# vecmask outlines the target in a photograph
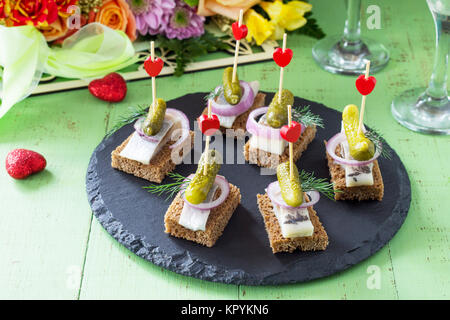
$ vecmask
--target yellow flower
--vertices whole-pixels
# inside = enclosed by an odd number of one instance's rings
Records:
[[[274,31],[274,25],[271,23],[261,15],[254,10],[250,9],[246,11],[244,18],[245,23],[248,29],[247,41],[251,41],[253,37],[257,44],[257,45],[261,45],[264,41],[271,37]]]
[[[270,22],[274,27],[274,32],[272,36],[273,39],[281,39],[285,30],[291,31],[299,28],[305,25],[307,21],[304,17],[304,13],[311,11],[312,5],[308,3],[301,1],[291,1],[286,4],[284,4],[281,0],[277,0],[273,2],[266,2],[268,1],[261,2],[260,6],[266,11],[270,18]]]

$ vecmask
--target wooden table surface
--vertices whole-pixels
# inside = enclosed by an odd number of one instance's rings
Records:
[[[411,207],[405,223],[390,243],[369,259],[341,273],[308,283],[282,286],[254,287],[218,284],[181,276],[153,265],[134,255],[109,236],[92,215],[85,192],[85,175],[91,153],[118,116],[125,113],[130,105],[149,102],[151,91],[149,80],[129,83],[127,99],[118,104],[108,104],[92,97],[87,89],[30,97],[15,106],[0,122],[0,159],[4,159],[10,150],[21,147],[35,150],[45,155],[49,165],[45,171],[22,181],[11,180],[4,169],[0,171],[0,298],[85,299],[123,298],[128,299],[394,299],[430,298],[445,299],[450,297],[450,180],[449,176],[450,138],[424,135],[409,131],[395,122],[390,112],[390,104],[394,96],[406,89],[427,85],[431,73],[435,44],[433,20],[424,0],[376,1],[381,10],[381,30],[367,30],[366,23],[368,1],[363,1],[363,34],[382,41],[391,52],[391,59],[387,67],[377,74],[377,87],[367,100],[365,122],[381,130],[392,147],[398,152],[410,176],[412,191]],[[354,77],[335,75],[322,71],[313,61],[310,51],[316,40],[303,36],[289,36],[288,44],[295,52],[294,60],[285,71],[285,87],[293,91],[295,95],[320,102],[339,111],[349,102],[359,105],[361,97],[354,88]],[[167,100],[197,91],[210,91],[212,83],[220,83],[221,69],[184,75],[180,78],[164,77],[157,80],[159,95]],[[344,10],[343,1],[317,1],[312,1],[315,15],[327,34],[339,33],[343,26]],[[278,84],[278,69],[273,62],[266,62],[239,67],[240,78],[248,80],[259,79],[263,90],[276,91]]]

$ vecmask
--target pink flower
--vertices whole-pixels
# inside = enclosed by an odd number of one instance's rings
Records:
[[[141,35],[145,35],[149,34],[153,35],[158,34],[164,34],[166,27],[169,22],[169,18],[175,7],[175,0],[127,0],[130,5],[131,9],[135,15],[137,29]]]
[[[196,8],[191,7],[181,0],[176,0],[176,5],[172,12],[171,16],[169,18],[169,22],[165,29],[165,33],[166,37],[171,39],[176,38],[181,40],[193,37],[197,37],[201,36],[204,32],[204,22],[205,18],[196,14]]]

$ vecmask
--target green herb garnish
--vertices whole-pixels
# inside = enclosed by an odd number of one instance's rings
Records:
[[[339,190],[334,190],[332,183],[329,183],[327,179],[323,178],[316,178],[313,172],[309,173],[303,170],[299,174],[301,185],[303,192],[311,191],[315,190],[326,196],[328,198],[334,201],[334,196],[335,192],[342,192]]]
[[[131,107],[129,108],[130,112],[126,115],[122,116],[120,116],[116,124],[107,132],[106,137],[107,138],[109,137],[118,130],[124,126],[131,123],[135,121],[139,118],[146,115],[148,111],[147,112],[147,107],[142,105],[138,105],[137,107]]]
[[[216,88],[204,97],[205,102],[206,101],[210,100],[214,100],[218,97],[223,93],[223,88],[219,86],[219,87]]]
[[[381,133],[376,129],[372,128],[364,133],[367,138],[372,141],[377,148],[381,148],[381,156],[386,159],[391,160],[392,158],[392,149],[389,147]]]
[[[309,18],[312,14],[312,12],[308,12],[303,16],[307,19],[307,23],[302,27],[298,29],[294,30],[294,32],[301,34],[317,39],[321,39],[325,37],[326,35],[319,25],[317,24],[317,20],[314,18]]]
[[[304,106],[303,108],[299,107],[294,107],[292,110],[292,117],[294,121],[301,123],[305,126],[308,127],[313,126],[315,125],[319,127],[324,128],[323,120],[320,116],[315,114],[311,112],[309,106]]]
[[[168,176],[174,180],[174,182],[166,184],[160,185],[153,184],[142,188],[149,190],[147,191],[151,193],[160,196],[167,193],[166,201],[172,197],[180,191],[185,189],[190,182],[192,180],[177,173],[168,173]]]
[[[175,53],[176,59],[175,57],[176,66],[174,74],[176,76],[180,76],[183,74],[187,64],[193,61],[196,57],[203,56],[209,53],[228,49],[229,45],[223,41],[228,37],[226,36],[218,37],[206,31],[202,36],[198,37],[181,40],[177,39],[169,39],[161,35],[158,36],[159,46]]]

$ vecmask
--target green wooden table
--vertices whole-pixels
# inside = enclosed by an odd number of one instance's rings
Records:
[[[391,50],[392,58],[387,68],[377,74],[377,88],[367,101],[366,123],[382,130],[391,146],[398,152],[410,175],[412,191],[411,209],[405,223],[392,241],[372,257],[348,270],[326,278],[302,284],[265,287],[236,286],[206,282],[178,275],[155,266],[132,254],[110,237],[92,215],[85,192],[85,174],[91,153],[118,116],[125,113],[129,104],[148,103],[151,94],[150,81],[129,82],[127,98],[120,104],[109,104],[93,98],[86,89],[31,97],[16,105],[0,122],[0,160],[12,149],[20,147],[40,151],[48,160],[47,170],[24,181],[16,181],[10,178],[4,169],[0,170],[0,298],[101,299],[105,298],[194,299],[370,299],[450,298],[450,223],[449,176],[450,138],[428,136],[411,132],[396,123],[390,113],[390,103],[394,96],[406,89],[426,85],[430,76],[434,51],[434,28],[432,18],[424,0],[383,0],[376,3],[381,9],[381,30],[367,30],[363,17],[363,33],[381,41]],[[285,86],[299,96],[320,102],[339,111],[348,103],[360,104],[360,96],[354,88],[355,78],[325,73],[314,62],[310,53],[315,40],[304,36],[291,36],[288,41],[296,56],[285,72]],[[221,69],[184,75],[180,78],[166,77],[158,80],[158,93],[166,99],[171,99],[195,91],[207,91],[221,79]],[[341,31],[344,17],[343,2],[319,1],[313,1],[315,15],[327,34]],[[272,61],[239,67],[240,77],[247,80],[259,79],[263,90],[276,91],[278,83],[278,69]],[[364,12],[371,2],[363,1]]]

